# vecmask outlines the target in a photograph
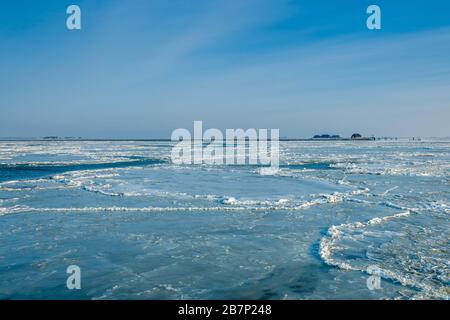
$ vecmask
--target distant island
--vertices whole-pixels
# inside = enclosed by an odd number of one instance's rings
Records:
[[[67,137],[51,136],[46,136],[41,139],[46,140],[79,140],[83,138],[81,137]]]
[[[353,133],[350,138],[344,138],[339,135],[335,134],[318,134],[313,136],[311,140],[358,140],[362,140],[367,141],[376,140],[376,138],[374,137],[363,137],[361,134],[357,133]]]
[[[319,135],[315,135],[314,134],[313,139],[341,139],[340,135],[321,134]]]

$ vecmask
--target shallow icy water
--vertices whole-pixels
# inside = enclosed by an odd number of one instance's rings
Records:
[[[448,236],[450,227],[450,141],[445,140],[397,141],[319,142],[281,142],[281,165],[279,170],[267,170],[254,166],[173,165],[170,161],[171,144],[167,142],[50,141],[0,142],[0,299],[40,298],[147,299],[245,298],[252,299],[402,299],[419,298],[448,299],[450,295],[450,245]],[[83,289],[71,291],[66,288],[66,267],[74,264],[81,267]],[[369,290],[366,284],[370,265],[381,269],[381,289]]]

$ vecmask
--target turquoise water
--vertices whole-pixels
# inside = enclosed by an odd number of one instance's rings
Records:
[[[448,299],[450,294],[449,214],[450,210],[450,140],[428,140],[418,141],[280,142],[280,166],[279,170],[250,166],[175,165],[170,162],[171,142],[53,141],[0,142],[0,298],[5,299],[223,299]],[[81,290],[68,290],[66,268],[74,264],[81,268]],[[368,266],[377,266],[381,271],[381,288],[368,290]]]

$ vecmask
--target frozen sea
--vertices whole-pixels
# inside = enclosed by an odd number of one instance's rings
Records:
[[[450,139],[413,141],[405,139],[393,141],[301,141],[280,142],[280,168],[276,170],[247,165],[175,165],[170,160],[171,143],[150,141],[0,141],[0,299],[448,299],[450,295]],[[81,269],[81,290],[67,290],[66,267],[77,264]],[[381,285],[370,291],[366,282],[374,266],[380,269]]]

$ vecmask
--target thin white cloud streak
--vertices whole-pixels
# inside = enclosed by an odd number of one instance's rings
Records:
[[[303,47],[273,53],[267,56],[257,57],[252,61],[247,60],[239,67],[226,70],[213,70],[210,74],[189,75],[189,84],[184,83],[169,89],[179,97],[163,104],[175,111],[186,107],[185,121],[201,116],[210,122],[212,126],[221,126],[226,123],[236,126],[264,126],[286,128],[285,132],[291,136],[305,136],[318,129],[343,131],[348,135],[354,126],[360,129],[369,128],[372,134],[411,135],[450,135],[442,118],[450,119],[449,92],[450,65],[447,58],[450,53],[450,29],[437,30],[372,39],[357,37],[339,38]]]

